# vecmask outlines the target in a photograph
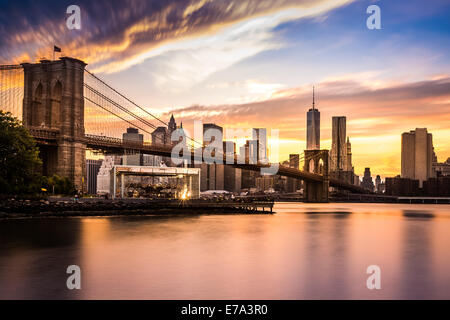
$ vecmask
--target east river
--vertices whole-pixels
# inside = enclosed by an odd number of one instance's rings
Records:
[[[60,218],[0,220],[0,299],[421,299],[450,299],[450,205],[344,204],[312,204],[278,203],[274,209],[277,213],[273,215],[192,215],[96,218]],[[66,284],[68,276],[67,268],[72,265],[79,266],[81,271],[81,290],[69,290]],[[381,290],[369,290],[366,283],[369,276],[367,268],[374,265],[380,268]]]

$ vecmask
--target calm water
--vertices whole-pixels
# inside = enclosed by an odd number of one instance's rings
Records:
[[[405,299],[426,298],[450,299],[450,206],[363,204],[295,204],[283,203],[276,206],[277,214],[272,216],[220,215],[157,217],[138,217],[0,220],[0,298],[49,299],[336,299]],[[82,272],[82,291],[74,292],[66,289],[66,268],[70,265],[80,265]],[[381,291],[369,291],[366,286],[366,270],[369,265],[378,265],[381,269]]]

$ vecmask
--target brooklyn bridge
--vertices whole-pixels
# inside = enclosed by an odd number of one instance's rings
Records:
[[[56,61],[42,60],[38,63],[0,66],[0,109],[10,112],[16,117],[22,120],[23,124],[37,141],[43,163],[43,172],[47,175],[56,174],[70,178],[78,190],[86,190],[86,150],[114,154],[123,154],[127,152],[140,152],[145,154],[172,157],[172,145],[159,144],[154,141],[139,143],[124,140],[117,137],[117,128],[131,126],[140,130],[145,134],[149,134],[160,125],[167,125],[166,123],[87,70],[85,62],[69,57],[63,57]],[[304,181],[304,192],[305,202],[328,202],[329,187],[345,190],[356,193],[368,193],[362,188],[329,176],[329,150],[305,150],[302,158],[303,170],[280,165],[277,174]],[[260,162],[254,163],[248,158],[240,162],[238,156],[234,154],[234,162],[224,155],[224,163],[246,170],[259,171],[272,165]],[[203,161],[195,150],[195,141],[189,158],[196,161]]]

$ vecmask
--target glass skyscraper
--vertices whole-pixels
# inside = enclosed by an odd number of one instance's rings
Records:
[[[307,114],[307,150],[320,150],[320,112],[315,107],[315,93],[313,88],[313,104],[312,109],[309,110]]]

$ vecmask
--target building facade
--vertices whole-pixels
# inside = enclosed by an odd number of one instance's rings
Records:
[[[417,128],[416,130],[405,133],[402,134],[401,168],[401,177],[414,180],[419,180],[419,186],[422,187],[423,182],[433,177],[432,165],[433,159],[433,148],[432,135],[428,133],[426,128]]]
[[[346,117],[332,117],[332,146],[330,152],[330,156],[331,160],[330,167],[331,171],[335,171],[344,170],[346,163],[347,148],[346,141],[347,138],[346,133]]]
[[[103,162],[102,160],[88,160],[90,159],[86,160],[86,172],[87,194],[92,195],[96,195],[97,193],[97,179],[100,168]]]
[[[366,168],[365,171],[362,183],[361,182],[361,187],[372,192],[373,192],[375,188],[371,174],[370,169],[371,168]]]
[[[313,88],[313,105],[311,109],[307,113],[307,150],[320,150],[320,114],[319,110],[315,108],[315,93]]]
[[[252,140],[257,142],[256,143],[256,149],[257,161],[260,162],[264,162],[268,161],[267,140],[267,129],[263,128],[252,129]]]

